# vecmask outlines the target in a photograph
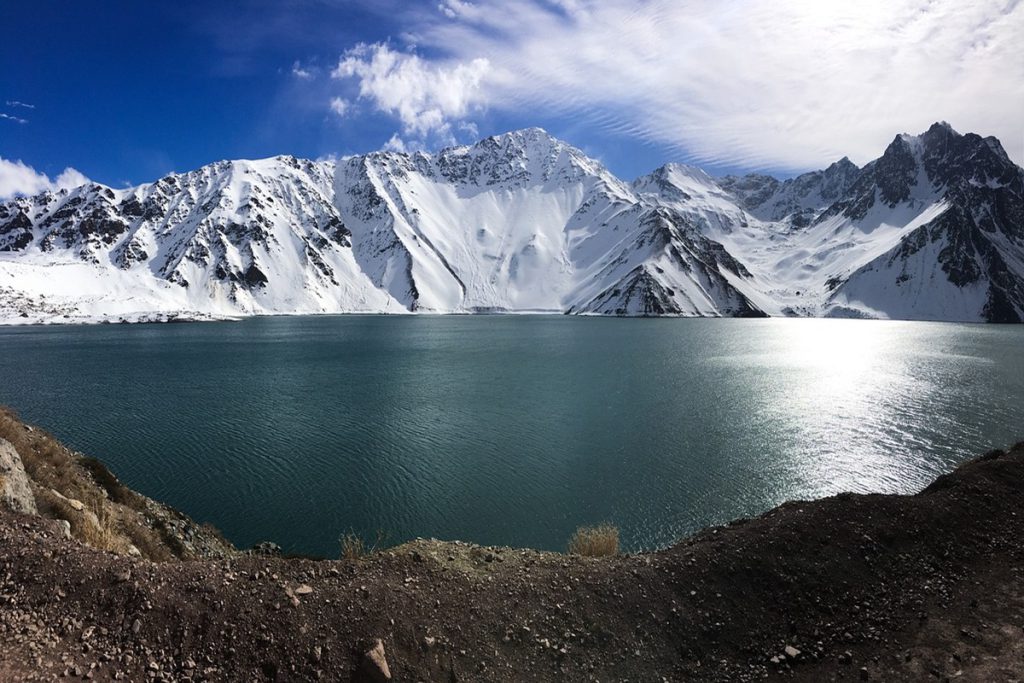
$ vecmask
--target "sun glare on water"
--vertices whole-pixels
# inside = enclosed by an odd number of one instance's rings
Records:
[[[786,321],[785,333],[779,337],[776,409],[789,416],[793,428],[801,434],[795,445],[790,466],[800,488],[824,495],[841,491],[907,491],[935,474],[918,470],[920,463],[909,460],[895,469],[888,451],[905,449],[918,436],[915,422],[926,418],[919,398],[928,393],[934,379],[919,371],[921,358],[937,351],[919,346],[908,323],[884,321],[826,320]]]

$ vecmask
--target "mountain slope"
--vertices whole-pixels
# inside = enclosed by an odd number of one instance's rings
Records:
[[[385,312],[564,312],[577,314],[725,316],[832,315],[1019,322],[1024,315],[1024,172],[1010,161],[996,139],[960,134],[939,123],[921,136],[899,135],[880,158],[860,168],[845,158],[824,169],[783,181],[759,174],[716,179],[697,169],[672,163],[628,184],[580,151],[536,128],[516,131],[431,155],[382,152],[325,162],[282,157],[261,160],[220,162],[133,188],[113,189],[95,183],[0,203],[0,322],[197,318],[276,313]]]
[[[921,136],[899,135],[880,158],[858,169],[845,159],[825,169],[782,182],[758,175],[711,180],[697,172],[680,173],[678,168],[660,171],[664,186],[657,191],[658,200],[697,214],[712,214],[704,223],[707,233],[744,263],[769,302],[761,306],[771,314],[1006,322],[1020,322],[1024,317],[1024,172],[1010,161],[997,139],[956,133],[948,124],[937,123]]]
[[[339,165],[336,177],[336,200],[341,216],[353,232],[357,257],[376,283],[413,310],[452,311],[564,311],[629,315],[728,315],[756,310],[719,272],[719,265],[736,271],[732,258],[686,225],[685,220],[658,206],[641,202],[630,187],[576,149],[535,128],[486,139],[474,146],[443,150],[438,156],[380,153],[351,159]]]
[[[352,257],[349,235],[332,203],[332,166],[280,156],[258,161],[220,162],[186,174],[168,176],[157,182],[121,191],[89,183],[69,192],[49,193],[14,200],[0,208],[0,250],[19,257],[4,264],[26,295],[62,300],[76,314],[122,316],[179,310],[214,315],[296,311],[319,312],[334,310],[386,310],[396,307],[364,276]]]
[[[909,227],[893,247],[857,269],[833,290],[831,312],[851,311],[871,315],[883,310],[891,317],[971,320],[1020,323],[1024,318],[1024,172],[1010,161],[996,138],[982,138],[974,134],[960,135],[946,124],[935,124],[923,136],[898,136],[878,161],[866,168],[849,201],[834,207],[834,213],[850,220],[865,220],[871,213],[915,205],[915,196],[942,207],[931,219]]]

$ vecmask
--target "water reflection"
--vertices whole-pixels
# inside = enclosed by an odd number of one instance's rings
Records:
[[[962,392],[953,403],[944,398],[948,386],[965,386],[963,379],[993,361],[982,356],[957,352],[956,345],[980,329],[908,322],[837,320],[770,321],[771,334],[759,338],[761,349],[716,360],[767,378],[757,407],[768,424],[782,427],[787,433],[779,436],[783,444],[773,497],[779,501],[794,497],[814,498],[842,491],[869,492],[911,492],[924,486],[944,468],[945,462],[928,456],[942,441],[932,437],[945,423],[970,439],[971,429],[952,416],[972,409],[955,403],[975,398],[970,391]]]
[[[45,425],[80,450],[100,456],[129,484],[216,525],[240,545],[270,539],[293,551],[336,555],[338,534],[351,529],[369,536],[383,528],[393,543],[421,535],[560,550],[577,525],[609,521],[619,525],[627,548],[660,546],[704,526],[758,513],[787,499],[816,497],[844,490],[912,492],[969,455],[1024,437],[1024,327],[837,320],[627,320],[550,317],[357,317],[252,319],[230,325],[0,329],[0,402],[15,406],[26,419]]]

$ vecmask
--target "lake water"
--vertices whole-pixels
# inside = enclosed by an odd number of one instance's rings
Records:
[[[837,492],[914,492],[967,457],[1024,438],[1024,327],[844,320],[597,319],[556,316],[334,316],[257,318],[233,323],[0,328],[0,400],[74,447],[103,460],[129,485],[218,527],[239,546],[270,539],[290,551],[336,556],[338,535],[351,529],[369,538],[382,529],[390,544],[420,536],[560,550],[576,526],[608,521],[620,526],[626,549],[656,548],[702,527],[761,512],[788,499],[822,497]]]

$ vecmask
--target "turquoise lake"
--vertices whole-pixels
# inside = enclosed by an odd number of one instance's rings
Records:
[[[576,526],[605,522],[617,524],[627,550],[656,548],[703,527],[762,512],[786,500],[816,498],[840,492],[915,492],[968,457],[1024,438],[1024,327],[851,320],[614,319],[555,316],[331,316],[256,318],[227,323],[0,328],[0,400],[77,449],[100,458],[127,484],[219,528],[240,547],[268,539],[293,552],[337,557],[339,535],[351,530],[371,539],[381,529],[391,545],[418,536],[561,550]]]

